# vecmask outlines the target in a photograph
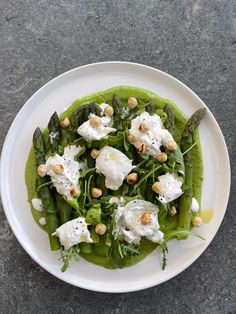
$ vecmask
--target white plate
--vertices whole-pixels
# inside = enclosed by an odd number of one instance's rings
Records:
[[[1,157],[1,193],[2,201],[8,221],[16,237],[26,251],[36,262],[53,275],[73,285],[91,290],[107,292],[125,292],[138,290],[150,287],[166,281],[180,273],[195,261],[207,247],[216,233],[222,221],[226,209],[230,186],[230,167],[228,154],[224,139],[217,123],[209,110],[200,127],[200,131],[205,169],[202,202],[203,208],[214,208],[214,216],[210,223],[201,227],[197,231],[207,240],[203,241],[192,237],[185,241],[171,241],[169,245],[168,264],[166,270],[162,272],[160,254],[158,249],[137,265],[121,270],[108,270],[89,263],[82,259],[78,262],[73,262],[67,272],[61,274],[60,267],[59,254],[50,251],[47,235],[36,225],[31,215],[30,208],[27,202],[27,193],[24,178],[24,169],[31,144],[33,131],[37,126],[45,127],[51,114],[56,110],[60,113],[76,99],[94,92],[118,85],[128,85],[141,87],[152,91],[161,96],[172,100],[189,116],[196,110],[205,106],[198,96],[182,83],[169,75],[153,68],[133,63],[119,62],[105,62],[79,67],[63,74],[54,79],[41,88],[27,101],[14,120],[6,138]]]

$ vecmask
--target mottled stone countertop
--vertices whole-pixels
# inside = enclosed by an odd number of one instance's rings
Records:
[[[0,96],[0,148],[15,116],[26,101],[37,89],[56,76],[72,68],[89,63],[112,60],[121,60],[142,63],[162,70],[174,76],[186,84],[198,94],[211,110],[218,122],[225,137],[231,159],[232,177],[232,187],[228,208],[223,222],[215,238],[201,257],[185,271],[173,279],[161,285],[142,291],[131,293],[114,295],[91,292],[71,286],[57,279],[39,267],[26,253],[18,242],[10,229],[1,205],[0,206],[0,313],[128,313],[236,313],[236,218],[235,166],[236,100],[236,6],[234,0],[139,0],[133,1],[87,0],[39,0],[1,0],[0,5]]]

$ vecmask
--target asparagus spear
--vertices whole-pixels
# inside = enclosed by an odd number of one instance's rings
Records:
[[[59,119],[57,113],[55,112],[51,117],[49,122],[48,125],[49,134],[48,136],[48,140],[51,152],[52,153],[58,153],[58,149],[60,136]]]
[[[84,113],[85,105],[81,106],[80,105],[77,109],[72,112],[70,119],[71,123],[70,128],[70,141],[73,142],[77,137],[78,136],[77,131],[78,128],[84,121],[83,117]]]
[[[45,211],[48,235],[51,248],[52,251],[59,250],[60,248],[60,244],[58,238],[54,236],[52,236],[52,233],[56,230],[59,225],[58,223],[57,210],[56,204],[51,190],[47,185],[41,187],[38,193],[42,201],[43,207]]]
[[[52,235],[58,226],[58,220],[56,212],[57,212],[55,201],[53,197],[52,192],[49,187],[46,185],[41,187],[38,193],[42,201],[45,212],[46,219],[50,245],[52,250],[56,250],[60,249],[60,244],[58,238]],[[35,151],[36,166],[37,167],[45,162],[45,152],[44,148],[43,135],[40,129],[38,127],[33,134],[33,143]],[[43,178],[38,176],[37,181],[37,185],[39,186],[46,182],[47,182],[47,178],[43,177]]]
[[[180,199],[179,209],[178,226],[179,228],[183,228],[187,230],[190,229],[191,214],[190,209],[193,195],[192,190],[192,177],[193,173],[192,156],[192,151],[190,150],[184,155],[185,169],[185,174],[184,185],[186,188],[183,194]],[[190,118],[187,122],[182,135],[181,144],[181,151],[187,151],[193,144],[193,137],[194,133],[198,127],[207,109],[203,108],[196,111]]]
[[[74,136],[73,138],[71,132],[70,127],[66,128],[62,128],[61,126],[60,131],[61,136],[60,139],[60,143],[62,147],[66,146],[66,145],[74,140]]]
[[[174,127],[175,125],[175,121],[174,112],[170,105],[168,104],[166,104],[163,109],[163,110],[166,114],[167,115],[167,119],[165,123],[166,130],[167,128],[172,135],[173,133]]]
[[[61,195],[56,192],[55,194],[56,202],[58,210],[60,225],[64,224],[65,223],[71,219],[71,217],[72,207],[65,201]]]
[[[112,100],[112,104],[114,111],[115,115],[114,113],[114,128],[116,128],[118,130],[122,130],[122,126],[120,116],[121,116],[121,112],[122,104],[120,98],[116,95],[114,93]]]
[[[155,108],[154,104],[152,100],[149,100],[146,106],[145,107],[145,111],[149,113],[151,115],[153,115],[155,110]]]
[[[34,131],[33,138],[33,143],[35,151],[35,153],[36,165],[38,166],[45,163],[45,151],[44,146],[43,135],[39,127]]]

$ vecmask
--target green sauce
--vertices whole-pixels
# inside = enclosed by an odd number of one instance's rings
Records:
[[[170,100],[162,98],[150,91],[138,87],[122,86],[118,86],[83,97],[73,102],[71,106],[66,111],[61,114],[61,118],[70,117],[71,113],[80,105],[94,101],[98,103],[106,102],[110,103],[114,93],[120,97],[122,101],[127,102],[127,99],[132,96],[145,101],[152,99],[161,110],[167,103],[171,105],[175,113],[175,128],[174,137],[177,143],[179,142],[185,124],[187,120],[187,118],[179,108]],[[37,194],[35,190],[36,173],[36,169],[33,146],[29,154],[25,171],[25,178],[28,194],[28,200],[30,204],[33,218],[40,228],[46,231],[46,227],[39,224],[40,217],[44,216],[44,212],[39,212],[34,209],[31,203],[32,199],[37,197]],[[201,202],[201,192],[203,176],[203,167],[201,147],[198,133],[195,137],[196,144],[192,150],[193,152],[193,194],[200,204]],[[79,254],[86,260],[95,264],[108,268],[113,268],[113,266],[108,262],[106,257],[109,247],[103,243],[94,246],[93,253],[87,254]],[[158,245],[144,238],[141,240],[141,249],[139,255],[134,255],[125,260],[125,266],[131,266],[142,260],[154,250]],[[164,223],[166,230],[171,230],[176,228],[176,218],[168,217]]]

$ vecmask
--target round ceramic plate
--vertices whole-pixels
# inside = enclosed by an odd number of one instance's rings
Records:
[[[6,138],[1,157],[1,193],[2,201],[8,221],[16,237],[28,254],[42,267],[55,276],[73,285],[91,290],[107,292],[125,292],[138,290],[154,286],[168,280],[183,271],[197,259],[211,242],[221,223],[226,209],[230,186],[230,167],[228,154],[224,139],[217,123],[209,109],[201,124],[200,131],[205,172],[204,177],[202,201],[202,208],[214,208],[214,215],[210,223],[203,226],[196,231],[206,240],[204,241],[191,237],[187,240],[181,241],[172,240],[169,244],[168,264],[164,272],[161,268],[161,257],[158,248],[144,260],[134,266],[120,270],[109,270],[89,263],[81,258],[79,262],[72,262],[68,271],[64,273],[60,272],[61,262],[59,258],[59,253],[51,252],[49,246],[47,234],[40,229],[33,220],[27,198],[27,194],[24,177],[24,171],[27,158],[32,141],[33,130],[38,126],[43,128],[47,125],[48,119],[55,110],[59,113],[63,111],[76,99],[101,90],[120,85],[126,85],[135,86],[147,89],[165,98],[173,100],[181,109],[188,116],[201,107],[205,106],[198,96],[178,80],[165,73],[150,67],[132,63],[120,62],[107,62],[83,66],[62,74],[48,83],[40,89],[27,101],[14,120]]]

